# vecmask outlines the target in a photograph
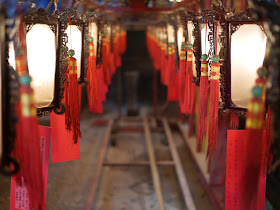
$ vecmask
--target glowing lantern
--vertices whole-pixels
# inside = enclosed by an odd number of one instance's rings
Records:
[[[63,12],[60,19],[62,24],[66,27],[66,33],[68,38],[67,47],[69,50],[71,49],[75,51],[75,57],[77,61],[77,76],[80,84],[87,84],[86,74],[87,70],[87,61],[89,53],[88,28],[88,24],[85,24],[84,20],[76,16],[76,9],[72,8],[68,8],[63,11]]]
[[[33,12],[24,16],[24,23],[26,31],[26,39],[27,59],[29,72],[32,79],[31,85],[34,90],[34,98],[38,116],[50,114],[49,113],[53,110],[59,113],[64,113],[64,107],[61,101],[63,94],[63,84],[62,77],[65,66],[63,61],[66,60],[64,52],[66,52],[65,47],[65,42],[66,38],[64,34],[64,29],[60,27],[58,15],[49,15],[44,9],[39,8]],[[10,47],[10,56],[13,55],[12,47]],[[14,63],[11,60],[10,63]],[[10,59],[13,60],[12,56]]]
[[[251,90],[257,78],[257,69],[263,65],[265,54],[267,38],[261,22],[258,22],[253,19],[253,15],[250,9],[238,15],[228,18],[227,23],[227,28],[228,32],[227,41],[228,45],[225,59],[227,64],[225,66],[226,70],[225,79],[225,107],[229,109],[243,110],[247,109],[251,94]]]

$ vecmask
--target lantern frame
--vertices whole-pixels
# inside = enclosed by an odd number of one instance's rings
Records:
[[[196,75],[197,76],[193,78],[196,85],[199,85],[200,79],[200,70],[201,62],[200,64],[201,52],[200,34],[199,29],[198,18],[199,16],[194,12],[189,11],[185,12],[180,12],[181,23],[182,21],[183,25],[185,40],[187,40],[189,36],[189,33],[191,33],[194,38],[193,47],[193,52],[195,60],[194,60]],[[191,22],[193,26],[193,30],[191,31],[188,30],[188,23]],[[187,47],[186,50],[187,52]]]
[[[96,58],[96,67],[99,68],[101,67],[103,63],[102,60],[102,40],[104,24],[106,17],[106,16],[100,13],[93,11],[91,12],[87,12],[85,16],[85,21],[87,25],[87,27],[89,27],[89,20],[96,23],[98,29],[97,38],[97,43]],[[86,29],[88,30],[90,29]]]
[[[208,39],[210,43],[210,48],[207,54],[209,66],[211,67],[212,61],[211,59],[213,55],[217,54],[215,47],[215,41],[218,37],[218,41],[217,46],[219,43],[219,51],[218,53],[220,57],[220,65],[221,63],[220,69],[221,75],[224,71],[224,58],[223,54],[225,49],[225,46],[223,42],[221,42],[221,37],[223,38],[223,36],[222,36],[215,37],[217,36],[216,31],[217,30],[216,25],[217,21],[219,24],[220,34],[223,34],[225,21],[225,16],[226,12],[224,8],[220,6],[211,5],[211,9],[209,10],[204,10],[198,15],[197,20],[197,28],[198,32],[197,32],[199,39],[199,47],[200,53],[198,57],[199,57],[199,63],[202,53],[201,34],[200,25],[205,24],[207,23],[208,29],[209,27],[209,32]],[[223,87],[222,82],[223,84],[222,79],[224,77],[220,76],[220,84],[221,89]],[[198,70],[200,76],[200,69],[196,69]],[[211,73],[211,68],[209,70]],[[210,78],[210,73],[209,76]],[[222,98],[222,93],[221,96]]]
[[[59,14],[55,12],[55,13],[51,15],[41,8],[39,8],[28,14],[23,16],[26,35],[30,31],[35,24],[41,24],[48,25],[53,33],[55,34],[56,48],[56,59],[54,93],[54,98],[51,104],[47,107],[37,109],[37,116],[39,117],[48,115],[52,110],[57,114],[63,114],[65,111],[65,107],[61,100],[63,99],[64,87],[65,77],[64,75],[66,71],[67,67],[67,53],[66,51],[67,35],[65,32],[66,28],[62,27],[60,23]]]
[[[88,39],[90,35],[89,32],[89,26],[90,22],[92,22],[96,23],[97,27],[97,37],[96,44],[97,42],[96,51],[96,65],[100,64],[98,62],[98,61],[97,57],[99,45],[99,31],[100,31],[99,27],[100,21],[99,23],[97,15],[95,11],[91,11],[93,12],[87,12],[83,17],[83,18],[85,22],[88,33]],[[89,45],[89,42],[88,43]],[[102,42],[101,43],[102,45]]]
[[[75,25],[81,31],[82,39],[81,62],[81,71],[80,78],[78,78],[78,83],[84,86],[88,84],[88,81],[86,77],[87,73],[87,69],[89,52],[89,32],[88,25],[85,21],[83,17],[77,17],[77,12],[76,8],[67,8],[61,13],[60,17],[61,27],[62,27],[66,30],[69,25],[69,21],[68,17],[70,17],[71,23],[71,25]],[[67,38],[67,43],[68,41],[68,36]]]
[[[224,62],[224,66],[223,64],[224,69],[225,70],[221,71],[223,79],[221,83],[221,95],[223,103],[223,108],[226,110],[232,110],[239,116],[245,116],[247,111],[247,108],[242,107],[238,107],[232,100],[231,95],[231,38],[232,36],[240,27],[241,26],[245,24],[251,24],[258,25],[262,31],[266,34],[263,24],[263,22],[257,19],[257,17],[253,14],[255,14],[255,10],[251,8],[250,8],[246,10],[237,15],[232,16],[226,19],[225,26],[225,34],[220,34],[220,39],[221,45],[225,46],[226,50],[224,54],[220,54],[220,56]],[[226,37],[226,39],[221,39],[221,37]]]

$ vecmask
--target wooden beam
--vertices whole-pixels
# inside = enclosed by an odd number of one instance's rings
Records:
[[[96,193],[96,192],[99,182],[102,170],[102,168],[105,158],[109,141],[110,139],[112,129],[114,121],[113,119],[110,119],[104,137],[101,147],[94,175],[93,176],[89,192],[86,201],[85,205],[84,210],[90,210],[94,201]]]
[[[185,203],[188,210],[196,210],[196,209],[190,190],[183,168],[178,152],[175,145],[171,131],[171,130],[166,119],[164,117],[162,120],[165,131],[169,145],[170,150],[172,158],[175,164],[175,167],[176,173],[178,177],[179,182]]]
[[[147,161],[138,161],[136,162],[106,162],[102,165],[106,166],[119,167],[138,166],[150,166],[150,163]],[[159,166],[174,166],[174,162],[172,161],[158,161],[155,163]]]
[[[160,179],[158,170],[156,162],[155,154],[154,149],[152,142],[152,138],[151,133],[148,122],[147,117],[146,110],[143,108],[141,111],[141,115],[143,119],[143,121],[145,136],[148,152],[151,170],[153,182],[157,197],[159,208],[157,209],[161,210],[165,210],[164,202],[163,198],[162,191],[160,183]]]

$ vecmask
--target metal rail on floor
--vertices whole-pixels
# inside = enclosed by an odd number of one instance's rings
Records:
[[[158,166],[170,166],[174,167],[177,175],[180,187],[184,198],[185,204],[188,210],[196,210],[189,188],[185,174],[182,165],[180,158],[175,145],[170,127],[166,119],[162,120],[163,129],[160,131],[164,131],[167,137],[168,143],[169,148],[171,153],[172,159],[171,161],[156,161],[154,148],[152,140],[152,131],[157,131],[158,129],[152,128],[148,120],[147,114],[145,109],[141,109],[141,118],[136,118],[138,119],[142,120],[143,124],[143,131],[145,134],[145,138],[149,157],[149,161],[125,162],[105,162],[105,158],[111,135],[114,129],[114,124],[115,120],[109,120],[107,126],[107,127],[101,147],[97,162],[96,167],[92,180],[88,196],[85,205],[84,210],[88,210],[92,208],[101,175],[102,171],[102,167],[125,167],[129,166],[138,167],[150,167],[154,186],[158,202],[158,209],[165,210],[164,201],[161,188],[160,177],[158,170]],[[136,132],[140,129],[131,129],[133,130],[127,129],[120,129],[117,131],[132,131]],[[157,124],[154,121],[153,124]]]

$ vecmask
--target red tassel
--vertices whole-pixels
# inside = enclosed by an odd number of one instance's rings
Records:
[[[248,116],[246,122],[246,128],[249,132],[248,137],[249,138],[245,147],[246,149],[246,159],[250,165],[247,165],[244,175],[243,184],[243,190],[242,194],[245,195],[248,201],[247,205],[247,209],[252,209],[252,199],[257,196],[258,189],[258,185],[260,174],[262,170],[262,147],[264,146],[257,141],[260,140],[253,137],[257,136],[261,136],[263,125],[263,108],[264,110],[263,104],[263,100],[255,98],[250,102],[248,109]],[[253,106],[259,106],[260,109],[258,113],[253,112]],[[254,145],[251,144],[254,139]]]
[[[95,107],[98,102],[99,92],[99,88],[97,82],[96,62],[96,60],[94,52],[94,46],[93,42],[90,42],[89,47],[88,67],[87,74],[88,83],[87,87],[87,91],[89,108],[91,111],[94,105]]]
[[[230,112],[230,129],[237,129],[239,126],[239,118],[234,112]]]
[[[210,158],[211,158],[216,148],[216,144],[218,133],[218,118],[219,98],[219,80],[220,68],[219,59],[218,55],[213,57],[213,62],[211,68],[210,92],[209,113],[209,118],[208,139],[208,146],[207,157],[209,154]]]
[[[192,82],[191,85],[191,114],[195,114],[196,112],[196,104],[197,90],[197,86],[195,82]]]
[[[263,78],[257,79],[254,87],[252,91],[254,97],[250,101],[248,107],[248,115],[246,121],[246,129],[249,132],[248,139],[246,146],[246,160],[248,160],[249,165],[247,165],[244,175],[243,184],[243,194],[248,201],[247,205],[247,209],[253,209],[252,207],[254,204],[253,198],[256,198],[258,190],[258,184],[261,172],[263,172],[262,163],[263,165],[262,158],[262,154],[263,146],[258,140],[260,139],[255,139],[255,136],[261,136],[262,131],[264,122],[264,117],[265,89],[265,83],[262,81],[265,80],[264,75],[266,75],[266,69],[260,68],[258,71],[258,75]],[[252,143],[253,139],[254,141],[253,146]]]
[[[174,47],[172,44],[168,44],[170,45],[169,48],[168,66],[168,91],[167,100],[170,101],[174,101],[178,100],[179,95],[178,94],[178,87],[177,88],[176,83],[178,86],[177,80],[176,66],[175,59],[175,54]]]
[[[29,85],[22,85],[20,88],[21,95],[20,100],[21,111],[20,112],[17,127],[17,133],[16,144],[14,152],[14,156],[20,161],[20,172],[16,176],[17,183],[22,184],[22,177],[24,178],[24,182],[27,187],[30,200],[30,204],[31,208],[38,209],[43,209],[46,204],[41,202],[44,202],[44,193],[42,189],[44,189],[41,158],[40,150],[40,146],[39,135],[37,125],[37,113],[36,109],[34,105],[33,95],[33,91]]]
[[[109,67],[109,63],[108,61],[109,57],[107,37],[104,36],[102,40],[102,55],[103,67],[104,81],[107,86],[110,84],[110,78]]]
[[[185,73],[186,67],[186,56],[185,47],[185,43],[183,42],[181,46],[180,58],[179,69],[180,69],[179,74],[179,104],[181,112],[184,113],[184,101],[185,91],[184,93],[185,87],[185,77],[186,71]]]
[[[192,87],[193,73],[192,71],[193,67],[192,58],[193,54],[192,45],[189,44],[188,46],[187,53],[186,71],[186,77],[185,92],[184,105],[186,109],[185,112],[185,114],[190,114],[192,110],[191,111],[192,103],[191,99],[192,93]]]
[[[273,141],[271,138],[272,134],[271,136],[272,129],[271,128],[272,114],[270,106],[268,106],[266,122],[266,142],[267,144],[265,158],[265,164],[264,173],[271,172],[271,168],[273,157],[271,153],[270,152],[270,146]]]
[[[77,69],[77,63],[75,58],[74,58],[72,54],[70,58],[69,56],[68,65],[68,86],[65,93],[66,94],[65,101],[66,112],[65,113],[66,124],[66,128],[68,131],[72,130],[73,132],[73,143],[76,144],[78,140],[79,137],[81,137],[80,126],[80,107],[79,94],[80,94],[78,90]],[[71,51],[70,49],[69,52]]]
[[[28,191],[29,198],[30,202],[30,209],[36,209],[40,210],[45,208],[45,202],[43,189],[45,189],[43,179],[41,158],[40,147],[40,143],[38,127],[37,120],[37,112],[36,108],[34,104],[33,91],[30,85],[31,79],[28,73],[27,62],[27,58],[25,52],[25,46],[26,46],[23,22],[23,18],[24,17],[20,16],[19,33],[19,39],[20,43],[23,48],[19,49],[25,53],[16,57],[16,69],[20,78],[20,101],[17,108],[18,121],[17,124],[17,135],[15,141],[15,148],[13,152],[14,156],[19,160],[20,164],[20,171],[16,175],[16,182],[20,185],[22,185],[23,178]]]
[[[207,55],[203,55],[202,57],[203,61],[201,63],[201,69],[200,86],[199,103],[199,107],[198,126],[198,142],[199,148],[203,141],[203,139],[206,135],[207,129],[207,111],[208,103],[209,89],[208,72],[208,68]]]

